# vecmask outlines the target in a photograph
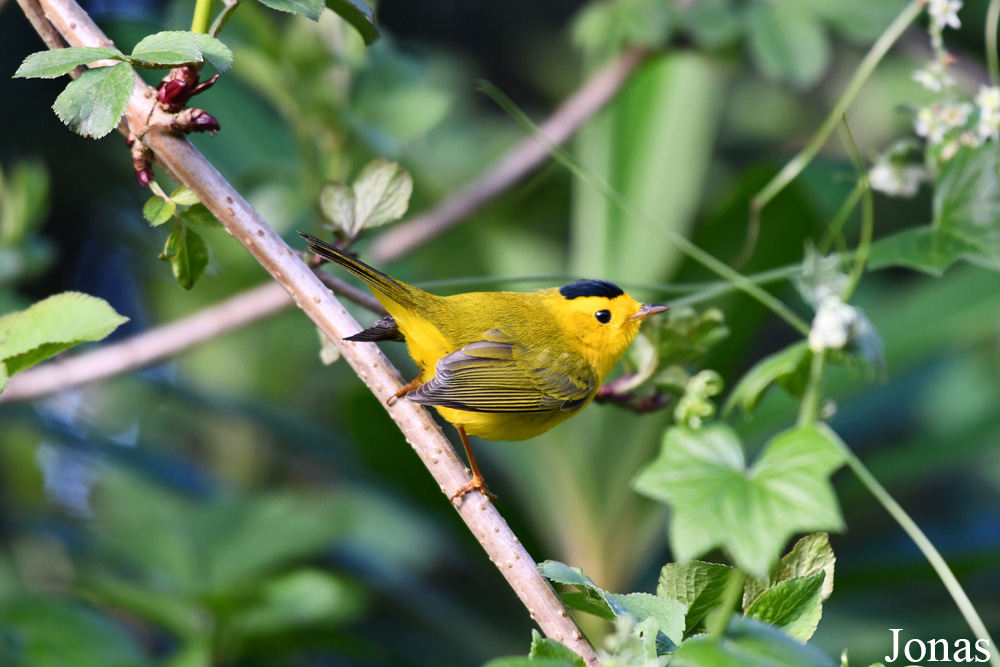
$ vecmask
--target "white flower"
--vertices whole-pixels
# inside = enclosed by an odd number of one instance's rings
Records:
[[[979,91],[975,99],[975,103],[980,109],[980,113],[996,112],[1000,112],[1000,87],[994,86],[981,86]]]
[[[949,128],[961,128],[965,126],[973,109],[972,105],[968,103],[946,103],[941,106],[938,116],[941,122]]]
[[[1000,139],[1000,114],[984,114],[980,116],[976,131],[979,138],[983,140],[996,140]]]
[[[872,188],[892,196],[913,197],[918,191],[921,183],[929,178],[928,172],[922,165],[915,163],[906,164],[893,162],[885,156],[880,156],[868,173],[869,180]]]
[[[940,77],[929,69],[915,70],[912,74],[912,79],[918,82],[925,88],[934,92],[938,92],[942,90],[943,84]]]
[[[962,7],[962,0],[929,0],[928,5],[928,13],[931,19],[931,29],[941,30],[945,27],[960,28],[961,24],[957,14]]]
[[[852,327],[858,319],[858,313],[855,308],[845,303],[837,296],[831,295],[826,298],[820,306],[813,321],[808,338],[809,346],[812,351],[818,353],[828,349],[843,349],[849,341]]]
[[[937,104],[931,107],[924,107],[918,110],[914,123],[914,128],[917,135],[922,137],[926,137],[931,144],[937,144],[941,142],[949,127],[941,121],[939,113],[940,110]]]

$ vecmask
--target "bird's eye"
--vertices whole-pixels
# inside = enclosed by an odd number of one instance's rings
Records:
[[[600,323],[604,324],[608,323],[611,319],[611,315],[610,311],[606,310],[600,310],[595,313],[595,317]]]

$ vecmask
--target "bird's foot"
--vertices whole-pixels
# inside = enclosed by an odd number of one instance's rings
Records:
[[[386,405],[389,406],[393,405],[395,401],[417,388],[422,384],[419,375],[417,378],[402,386],[393,396],[386,400]]]
[[[461,487],[451,496],[450,500],[453,505],[471,491],[478,491],[484,496],[492,500],[496,500],[497,496],[489,491],[489,489],[481,475],[474,475],[472,479]]]

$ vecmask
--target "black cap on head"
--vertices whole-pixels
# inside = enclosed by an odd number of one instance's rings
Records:
[[[569,301],[578,297],[586,297],[597,296],[609,298],[614,298],[624,294],[623,290],[616,285],[610,282],[601,280],[582,280],[563,286],[559,290],[560,294]]]

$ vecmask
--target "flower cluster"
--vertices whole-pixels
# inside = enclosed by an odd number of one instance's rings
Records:
[[[1000,86],[982,86],[973,102],[958,100],[949,93],[955,82],[948,71],[956,59],[945,49],[943,35],[944,28],[959,28],[961,24],[958,14],[962,7],[962,0],[928,0],[929,30],[934,57],[926,67],[913,72],[913,79],[932,92],[943,94],[943,98],[917,110],[913,120],[915,134],[926,140],[927,147],[934,150],[931,160],[948,161],[962,146],[975,147],[987,141],[1000,141]],[[896,196],[913,196],[929,175],[925,167],[914,161],[904,161],[890,155],[883,155],[876,160],[869,173],[872,188]]]

